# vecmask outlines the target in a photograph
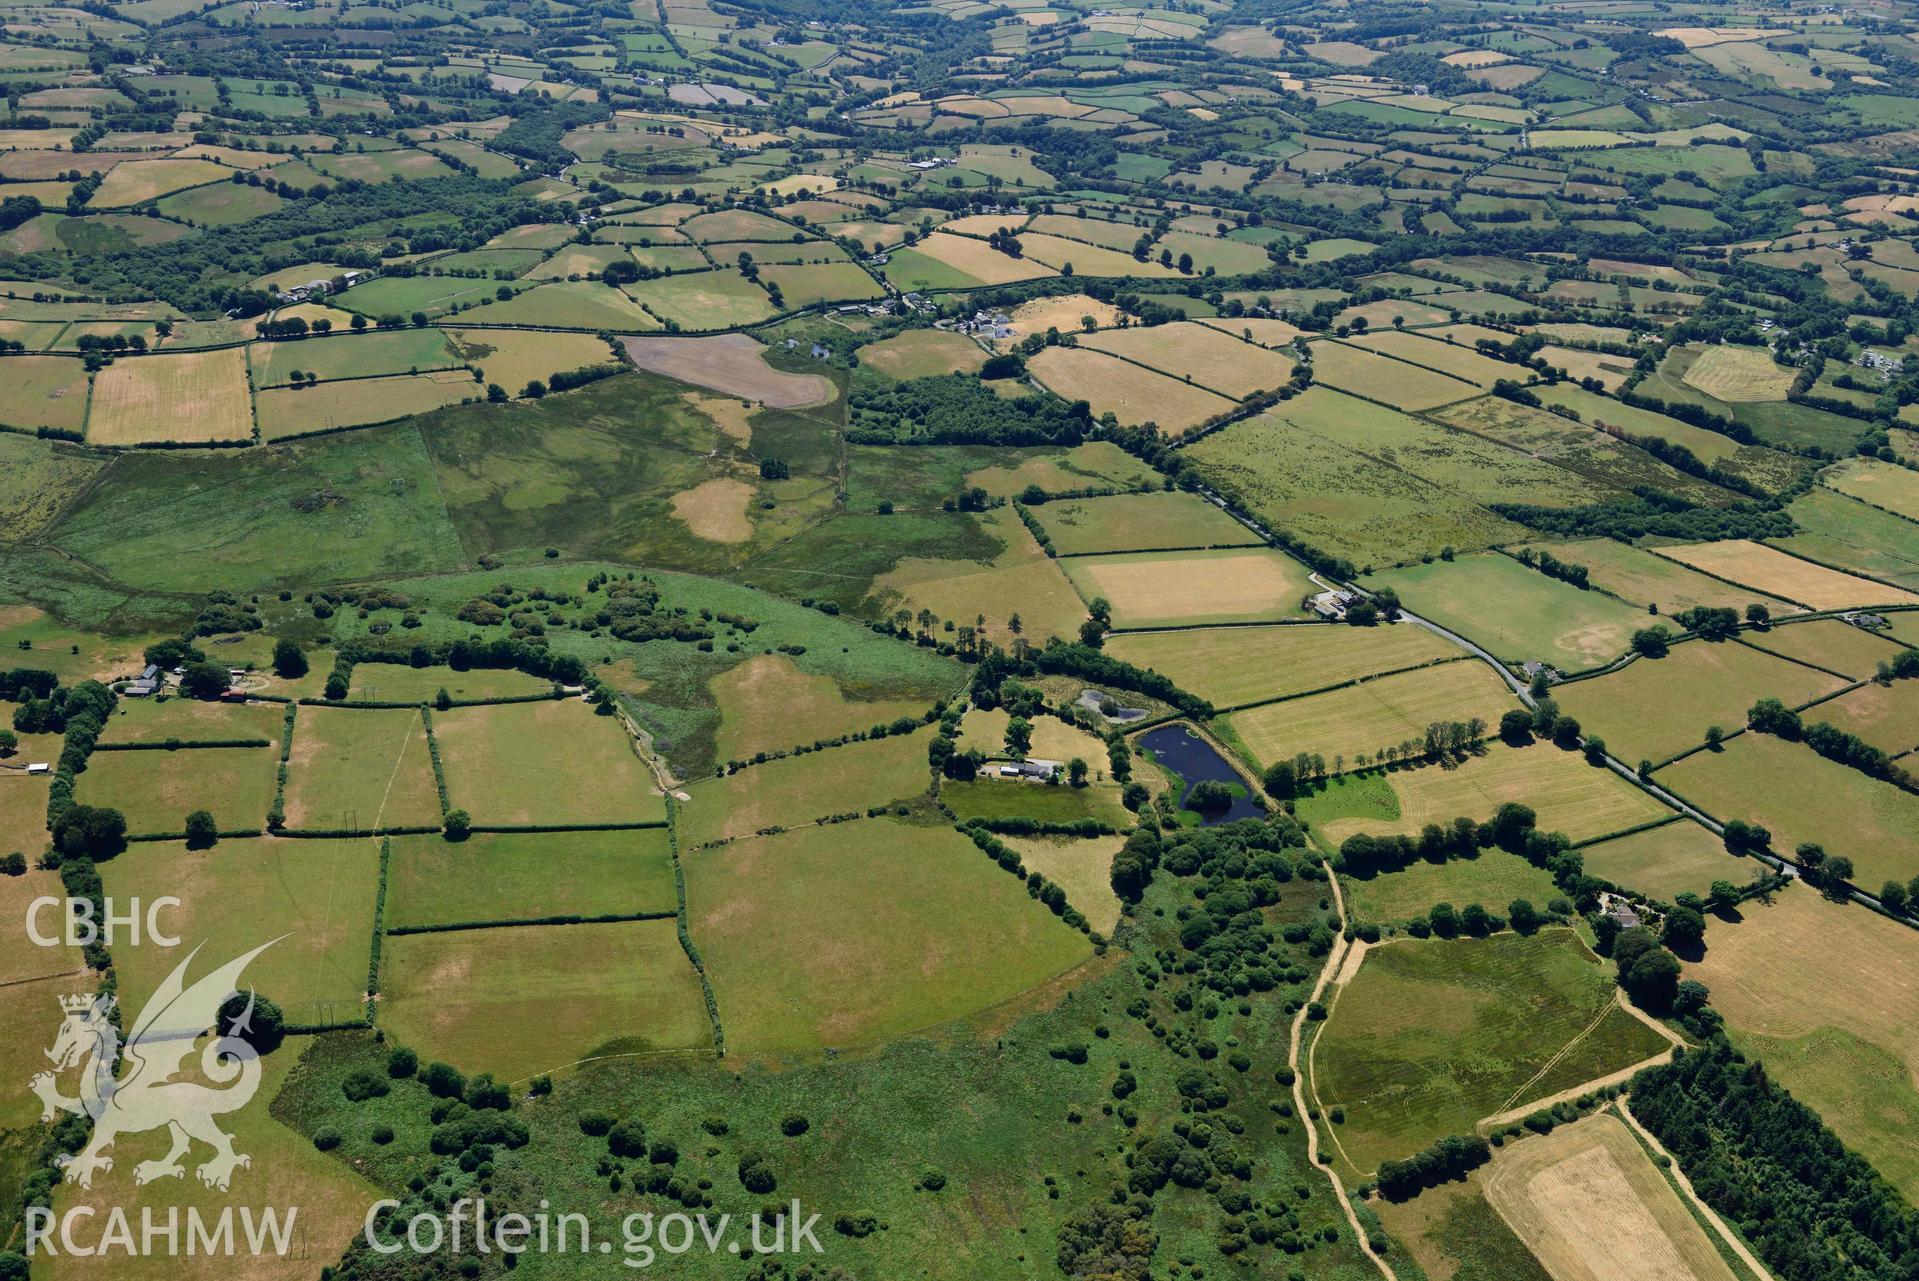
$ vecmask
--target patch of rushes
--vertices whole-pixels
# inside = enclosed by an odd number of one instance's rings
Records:
[[[689,961],[698,976],[713,1032],[716,1058],[725,1058],[724,1030],[715,993],[700,955],[690,936],[686,883],[678,839],[678,800],[669,790],[665,796],[668,815],[668,829],[669,850],[674,876],[677,905],[675,915],[678,938]]]

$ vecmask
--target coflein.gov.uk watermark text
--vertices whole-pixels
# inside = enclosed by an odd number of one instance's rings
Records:
[[[618,1238],[596,1236],[587,1215],[575,1212],[553,1213],[543,1199],[536,1214],[492,1213],[484,1199],[461,1198],[441,1214],[418,1214],[401,1220],[390,1212],[400,1210],[401,1202],[383,1199],[369,1208],[363,1231],[367,1247],[382,1255],[460,1253],[618,1255],[624,1267],[648,1269],[661,1256],[676,1257],[701,1249],[710,1254],[822,1254],[824,1250],[814,1231],[821,1215],[805,1215],[797,1199],[787,1211],[771,1215],[755,1214],[741,1223],[731,1215],[632,1213],[620,1220]]]

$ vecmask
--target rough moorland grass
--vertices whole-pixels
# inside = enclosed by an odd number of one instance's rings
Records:
[[[1734,1281],[1735,1275],[1697,1220],[1621,1119],[1604,1114],[1583,1118],[1545,1135],[1506,1145],[1496,1155],[1485,1185],[1485,1197],[1554,1276],[1683,1276],[1698,1281]]]
[[[1804,887],[1794,886],[1766,901],[1743,902],[1733,922],[1710,921],[1704,957],[1687,967],[1687,975],[1706,983],[1736,1040],[1749,1041],[1770,1072],[1909,1196],[1919,1189],[1919,1036],[1919,967],[1910,930],[1873,913],[1829,903]]]
[[[673,920],[610,923],[515,927],[391,936],[384,943],[380,1021],[390,1037],[415,1048],[422,1057],[458,1062],[512,1081],[563,1068],[597,1054],[702,1049],[711,1045],[711,1027],[698,979],[680,945]]]
[[[1559,893],[1549,873],[1504,850],[1490,849],[1471,859],[1454,859],[1441,863],[1416,862],[1403,869],[1362,879],[1349,877],[1344,879],[1350,909],[1359,920],[1392,925],[1412,917],[1425,915],[1437,902],[1449,902],[1460,908],[1474,901],[1503,916],[1511,902],[1522,897],[1541,909]]]
[[[106,743],[160,742],[174,737],[186,742],[243,739],[278,740],[285,709],[275,704],[254,703],[238,705],[179,697],[160,699],[120,699],[99,738]]]
[[[1647,615],[1597,592],[1579,590],[1501,555],[1487,554],[1406,567],[1373,576],[1368,585],[1394,587],[1409,608],[1473,640],[1506,661],[1541,660],[1568,672],[1601,666],[1626,650],[1632,632],[1647,624]]]
[[[1255,545],[1261,541],[1249,529],[1210,502],[1191,494],[1176,491],[1054,501],[1031,509],[1059,554],[1142,551],[1170,548]]]
[[[1240,495],[1249,510],[1269,526],[1288,530],[1330,554],[1347,557],[1362,567],[1393,564],[1452,547],[1465,550],[1525,539],[1524,528],[1495,515],[1470,496],[1402,470],[1381,468],[1372,452],[1344,439],[1352,423],[1364,416],[1403,418],[1389,410],[1316,386],[1300,397],[1202,439],[1185,451],[1210,482]],[[1421,456],[1431,453],[1430,441],[1418,442]],[[1427,427],[1427,436],[1442,429]]]
[[[434,714],[433,723],[452,807],[468,810],[477,825],[495,825],[662,821],[666,804],[616,718],[598,716],[584,701],[568,700],[457,708]]]
[[[833,738],[907,716],[919,717],[928,707],[910,700],[855,701],[847,699],[831,677],[803,673],[786,654],[763,654],[750,659],[715,677],[709,685],[721,712],[717,749],[723,760],[749,759],[757,752],[783,749]]]
[[[187,813],[200,809],[211,811],[222,830],[263,829],[276,787],[277,743],[272,747],[200,749],[95,753],[76,783],[75,797],[80,803],[114,807],[124,813],[130,833],[138,834],[183,832]]]
[[[1741,886],[1768,869],[1755,862],[1738,860],[1729,854],[1720,838],[1698,823],[1682,820],[1581,848],[1580,852],[1588,874],[1657,899],[1672,901],[1687,891],[1705,898],[1713,881],[1725,880]]]
[[[1910,588],[1919,588],[1919,523],[1904,520],[1839,494],[1816,488],[1794,501],[1787,509],[1799,532],[1775,544],[1783,550]]]
[[[917,829],[884,819],[792,832],[695,853],[686,858],[690,923],[716,990],[731,1049],[749,1055],[801,1053],[886,1039],[947,1022],[1004,1001],[1077,965],[1091,954],[1084,936],[1066,926],[966,838],[948,829]]]
[[[299,709],[289,761],[285,803],[287,827],[341,831],[439,825],[441,813],[425,726],[419,711],[307,707]]]
[[[1743,726],[1747,709],[1760,698],[1774,697],[1793,707],[1842,687],[1845,680],[1735,642],[1700,641],[1676,645],[1664,659],[1638,659],[1619,671],[1588,680],[1570,683],[1552,692],[1560,707],[1579,721],[1587,734],[1598,734],[1619,759],[1662,761],[1705,740],[1708,726],[1731,732]]]
[[[1919,872],[1919,797],[1815,754],[1809,746],[1751,732],[1729,743],[1721,752],[1699,752],[1657,773],[1655,780],[1682,795],[1715,818],[1752,820],[1770,829],[1774,849],[1786,854],[1805,842],[1822,844],[1830,854],[1848,856],[1855,866],[1854,883],[1875,890],[1889,878],[1905,882]]]
[[[746,836],[769,826],[801,826],[823,817],[914,799],[925,793],[930,783],[926,754],[927,733],[873,740],[768,762],[722,778],[693,782],[679,811],[682,848],[710,841]]]
[[[1060,563],[1085,598],[1103,597],[1110,603],[1115,627],[1145,627],[1275,619],[1301,616],[1301,601],[1314,590],[1304,566],[1275,550],[1259,548],[1187,552],[1133,553],[1096,557],[1077,557]]]
[[[1500,716],[1520,705],[1502,679],[1483,662],[1454,662],[1366,680],[1354,685],[1302,698],[1270,703],[1233,714],[1226,722],[1260,768],[1302,752],[1350,761],[1360,754],[1375,756],[1410,739],[1422,739],[1429,724],[1481,720],[1488,733],[1496,733]]]
[[[196,452],[140,453],[121,457],[112,467],[110,481],[95,488],[52,531],[54,544],[127,584],[146,590],[202,591],[213,578],[238,591],[284,584],[309,589],[317,584],[452,569],[463,558],[417,427],[406,425],[269,448],[214,454]],[[181,555],[181,530],[193,530],[193,555]]]
[[[1354,679],[1461,655],[1460,649],[1429,631],[1413,626],[1359,627],[1327,626],[1245,627],[1115,635],[1106,641],[1106,651],[1124,661],[1162,673],[1184,689],[1223,707],[1297,694]]]
[[[1447,1134],[1470,1132],[1478,1120],[1653,1056],[1668,1042],[1617,1006],[1610,974],[1571,931],[1554,928],[1527,937],[1508,933],[1481,939],[1399,940],[1370,950],[1355,977],[1342,988],[1313,1053],[1315,1093],[1323,1107],[1343,1106],[1347,1121],[1335,1129],[1338,1150],[1355,1171],[1369,1173],[1385,1160],[1405,1157]],[[1472,1062],[1470,1074],[1449,1065]]]
[[[1820,611],[1870,605],[1919,603],[1919,595],[1823,567],[1749,540],[1733,540],[1661,548],[1658,553],[1713,575]]]
[[[1390,771],[1379,780],[1390,787],[1397,802],[1397,813],[1382,805],[1350,816],[1337,812],[1323,822],[1323,834],[1336,844],[1351,834],[1417,833],[1428,822],[1444,823],[1461,816],[1488,820],[1502,803],[1515,802],[1534,808],[1541,830],[1563,832],[1575,842],[1610,834],[1665,816],[1670,810],[1606,769],[1588,765],[1580,754],[1541,743],[1521,749],[1497,745],[1457,766],[1428,766]]]
[[[661,828],[636,831],[474,834],[465,841],[451,842],[438,835],[394,837],[385,918],[390,928],[484,921],[533,920],[562,915],[592,916],[674,911],[676,894],[666,832]]]
[[[366,984],[380,854],[379,840],[297,840],[253,838],[222,840],[207,851],[189,851],[180,843],[142,843],[100,867],[110,896],[150,901],[167,894],[183,901],[164,916],[168,931],[182,941],[178,949],[158,945],[144,935],[138,945],[116,938],[113,955],[124,1001],[135,1010],[194,946],[205,943],[202,964],[219,965],[271,939],[280,938],[248,967],[247,978],[285,1010],[289,1022],[304,1023],[359,1018]]]

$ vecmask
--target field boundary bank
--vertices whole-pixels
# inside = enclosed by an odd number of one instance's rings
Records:
[[[434,924],[396,925],[385,927],[384,934],[389,937],[526,927],[563,927],[572,925],[629,923],[675,919],[677,911],[658,910],[632,913],[584,914],[562,914],[540,918],[517,918],[487,919]]]

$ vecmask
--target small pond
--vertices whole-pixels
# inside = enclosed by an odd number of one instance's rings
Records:
[[[1248,818],[1265,818],[1266,810],[1248,792],[1244,779],[1206,740],[1181,723],[1150,730],[1139,737],[1139,744],[1161,768],[1178,776],[1182,783],[1180,798],[1182,802],[1194,784],[1207,780],[1216,780],[1236,789],[1229,809],[1203,814],[1202,825],[1211,825]]]

